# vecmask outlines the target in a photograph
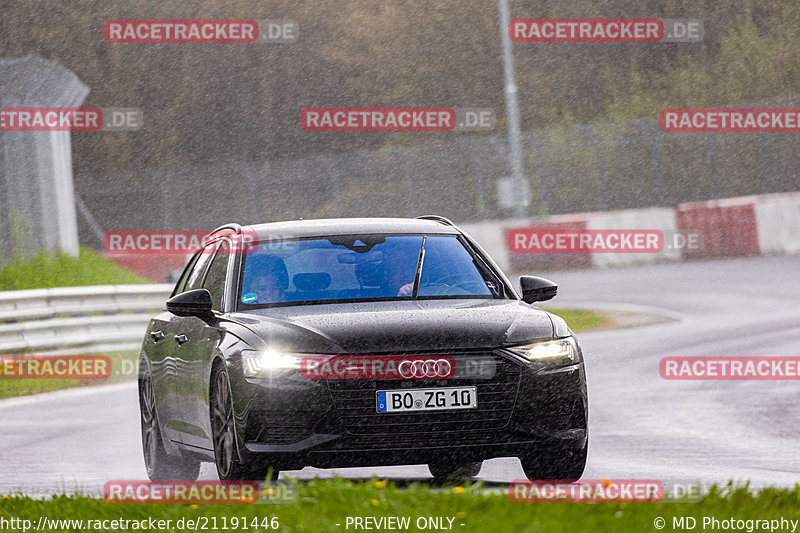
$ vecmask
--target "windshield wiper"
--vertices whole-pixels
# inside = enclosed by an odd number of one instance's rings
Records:
[[[412,292],[412,299],[414,300],[418,299],[418,294],[421,275],[422,268],[424,260],[425,252],[426,236],[423,236],[423,238],[417,264]]]

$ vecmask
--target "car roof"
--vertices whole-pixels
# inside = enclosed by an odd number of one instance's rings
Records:
[[[438,220],[406,218],[331,218],[277,222],[246,226],[241,229],[245,232],[254,232],[259,239],[282,239],[296,237],[309,237],[333,235],[368,234],[374,233],[411,234],[446,234],[457,235],[461,233],[456,227]]]

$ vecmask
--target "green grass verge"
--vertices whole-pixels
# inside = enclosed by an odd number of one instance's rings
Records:
[[[46,253],[41,253],[29,260],[16,260],[4,265],[0,271],[0,291],[22,290],[27,289],[59,287],[117,284],[140,284],[149,282],[87,248],[81,248],[77,258],[59,252],[52,256]]]
[[[354,526],[346,527],[348,517],[410,517],[410,531],[419,531],[416,522],[421,517],[443,517],[445,526],[452,519],[452,530],[471,533],[494,532],[657,531],[658,519],[664,519],[664,531],[683,530],[674,526],[673,518],[694,517],[697,521],[695,530],[703,530],[704,517],[726,520],[800,520],[800,486],[793,489],[764,489],[755,495],[743,488],[718,490],[713,488],[702,501],[695,503],[513,503],[504,491],[488,493],[481,484],[453,487],[433,488],[424,484],[412,484],[402,488],[376,480],[353,482],[337,479],[299,483],[299,498],[292,503],[276,505],[177,505],[111,504],[99,499],[60,496],[42,500],[4,495],[0,501],[0,517],[30,520],[35,528],[39,518],[85,520],[145,520],[149,518],[172,521],[158,531],[187,531],[204,530],[195,522],[190,528],[185,525],[186,520],[199,520],[210,530],[232,529],[232,519],[236,517],[239,531],[270,531],[273,527],[264,527],[264,518],[276,517],[280,531],[301,532],[354,531]],[[48,531],[77,531],[74,526]],[[184,528],[177,527],[179,519],[184,519]],[[22,531],[7,526],[3,531]],[[258,520],[258,527],[252,527],[253,519]],[[747,531],[746,521],[739,528]]]
[[[568,325],[574,332],[578,332],[599,329],[614,327],[615,323],[609,316],[595,311],[578,309],[547,309],[547,311],[564,319]]]
[[[17,260],[4,265],[0,271],[0,291],[7,291],[57,287],[149,283],[148,281],[118,266],[111,261],[87,248],[81,248],[78,258],[59,253],[52,255],[41,253],[29,260]],[[131,373],[130,369],[135,367],[137,353],[110,353],[113,373],[108,379],[100,380],[23,379],[0,379],[0,399],[53,391],[72,387],[111,383],[135,377],[135,372]]]
[[[138,352],[103,353],[111,360],[111,375],[105,379],[10,379],[0,379],[0,399],[41,393],[76,387],[114,383],[133,379],[137,377]],[[2,365],[0,365],[0,375],[2,372]]]

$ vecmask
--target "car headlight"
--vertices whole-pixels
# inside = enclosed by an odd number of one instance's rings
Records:
[[[535,361],[553,364],[570,364],[578,361],[578,354],[577,345],[575,340],[572,336],[568,337],[523,345],[510,347],[508,349],[513,352],[522,356],[531,361]]]
[[[263,350],[242,350],[242,356],[243,370],[245,377],[253,378],[258,377],[268,377],[289,370],[299,369],[304,355],[272,349],[267,349]]]

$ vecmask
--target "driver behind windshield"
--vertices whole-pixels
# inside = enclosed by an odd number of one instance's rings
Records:
[[[247,290],[243,292],[243,300],[246,303],[256,304],[283,302],[285,297],[285,291],[288,286],[288,273],[284,262],[281,258],[274,255],[265,255],[255,258],[254,273],[249,276]]]

